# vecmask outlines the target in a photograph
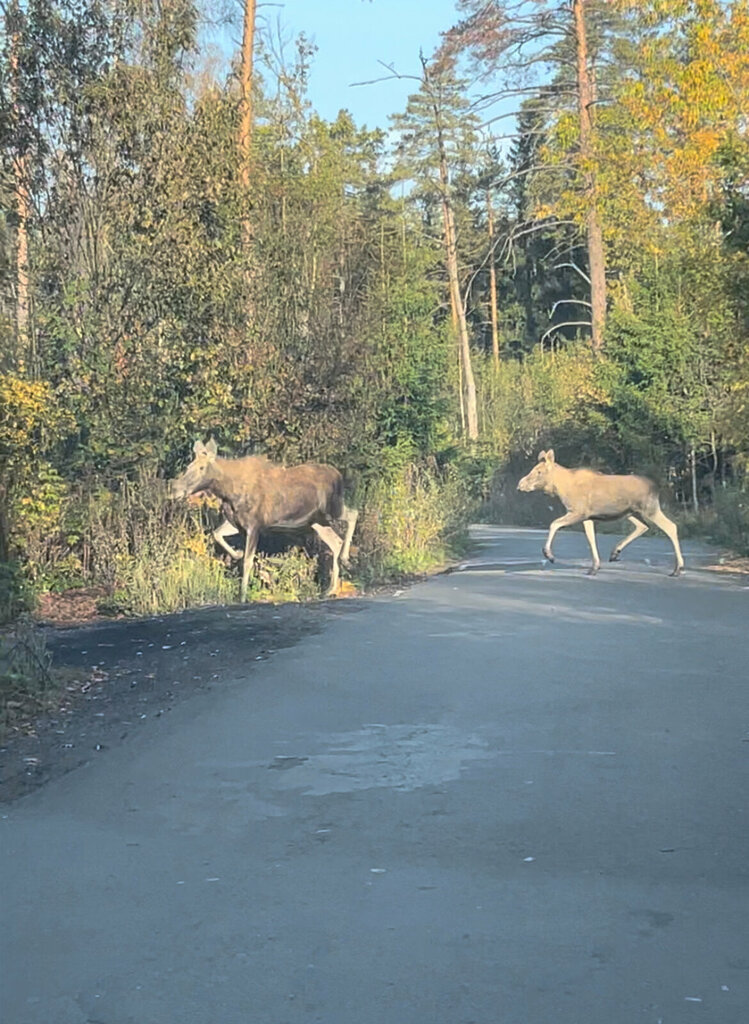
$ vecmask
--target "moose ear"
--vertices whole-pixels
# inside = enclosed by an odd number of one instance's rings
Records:
[[[194,444],[193,449],[195,456],[205,453],[205,447],[202,442],[199,438]]]
[[[555,460],[554,451],[553,449],[549,449],[545,454],[545,461],[548,463],[553,464]]]
[[[545,460],[547,455],[546,451],[541,451],[538,456],[538,461],[540,462]]]
[[[214,458],[216,457],[218,449],[215,440],[212,435],[205,447],[205,449],[208,455]]]

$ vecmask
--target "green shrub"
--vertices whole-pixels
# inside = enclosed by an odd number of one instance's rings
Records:
[[[139,544],[132,553],[122,553],[115,559],[116,583],[111,604],[116,610],[135,615],[145,615],[177,611],[202,605],[229,603],[236,600],[238,595],[236,580],[229,576],[223,563],[212,551],[213,546],[204,533],[183,526],[162,538],[149,538]]]
[[[696,513],[690,509],[684,510],[679,519],[680,532],[684,536],[704,537],[716,544],[726,548],[740,556],[749,556],[749,493],[738,488],[716,489],[714,504],[706,506]]]
[[[320,595],[320,587],[317,577],[317,569],[319,558],[310,557],[304,549],[293,548],[283,553],[272,555],[258,555],[255,559],[248,592],[250,599],[277,602],[310,600]]]
[[[473,501],[467,481],[454,469],[439,470],[434,466],[428,467],[411,464],[392,473],[369,486],[365,508],[356,537],[358,552],[358,572],[365,582],[422,572],[444,562],[465,543],[467,526]]]
[[[740,489],[717,489],[715,496],[713,523],[709,529],[710,536],[717,543],[726,545],[741,555],[749,555],[749,493]]]

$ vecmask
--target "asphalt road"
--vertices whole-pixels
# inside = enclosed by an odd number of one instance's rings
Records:
[[[373,1024],[745,1024],[749,1017],[749,643],[749,579],[695,570],[705,552],[686,542],[687,576],[671,580],[667,541],[644,538],[596,578],[583,576],[587,547],[582,534],[559,534],[556,567],[540,567],[541,532],[481,528],[479,551],[460,570],[372,601],[358,614],[331,617],[321,630],[249,670],[239,662],[211,692],[196,693],[151,726],[2,811],[0,869],[2,900],[0,1015],[4,1024]]]

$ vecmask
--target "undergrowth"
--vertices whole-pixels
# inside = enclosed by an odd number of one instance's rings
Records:
[[[22,616],[16,622],[13,628],[0,635],[0,736],[19,721],[37,715],[51,706],[60,687],[52,668],[52,660],[42,631],[26,616]]]
[[[399,469],[371,486],[367,495],[367,504],[358,529],[358,574],[365,583],[421,573],[444,563],[465,547],[467,540],[467,527],[473,502],[467,482],[453,469],[441,471],[412,464]]]
[[[736,488],[717,489],[713,503],[704,507],[698,513],[686,509],[679,518],[679,527],[682,535],[703,537],[739,556],[749,556],[749,493]]]

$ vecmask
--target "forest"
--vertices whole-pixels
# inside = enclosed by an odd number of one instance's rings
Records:
[[[344,108],[332,122],[319,117],[306,93],[316,50],[305,35],[288,44],[253,0],[234,13],[243,44],[222,69],[203,42],[210,11],[193,0],[3,0],[0,86],[0,623],[32,610],[44,595],[86,589],[101,612],[144,614],[238,600],[239,576],[218,557],[210,532],[220,513],[209,503],[170,502],[164,483],[187,466],[195,440],[214,437],[223,456],[259,454],[289,464],[312,459],[338,466],[360,514],[352,573],[356,586],[424,571],[449,557],[472,515],[521,524],[531,513],[513,491],[541,447],[553,445],[561,463],[653,476],[683,532],[699,531],[739,553],[749,553],[749,2],[745,0],[461,0],[434,53],[414,53],[410,98],[385,129],[360,127]],[[319,592],[315,558],[297,550],[259,558],[250,596],[255,599],[305,598]]]

